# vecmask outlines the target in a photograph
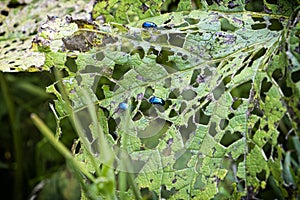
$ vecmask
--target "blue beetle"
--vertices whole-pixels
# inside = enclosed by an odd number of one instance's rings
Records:
[[[119,104],[119,108],[122,110],[127,110],[128,108],[128,104],[124,102],[123,102]]]
[[[155,23],[151,22],[144,22],[142,25],[143,28],[157,28],[157,25]]]
[[[162,105],[162,107],[165,103],[165,101],[161,98],[153,96],[149,99],[149,101],[151,104],[155,104]]]

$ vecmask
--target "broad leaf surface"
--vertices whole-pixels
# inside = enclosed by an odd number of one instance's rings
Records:
[[[63,1],[43,0],[28,4],[30,5],[21,4],[25,2],[17,2],[1,1],[0,4],[1,11],[0,20],[0,71],[7,72],[32,71],[50,70],[44,66],[45,59],[43,54],[39,52],[34,52],[31,48],[31,43],[38,30],[45,21],[47,14],[50,18],[53,16],[60,17],[64,17],[69,14],[78,17],[86,18],[86,12],[82,12],[82,11],[91,9],[91,4],[88,4],[89,1]]]
[[[230,190],[243,194],[248,186],[254,191],[263,188],[270,174],[274,173],[280,161],[273,152],[276,150],[279,121],[288,114],[283,102],[284,94],[272,77],[275,70],[284,70],[285,64],[277,65],[283,55],[279,50],[282,44],[283,31],[288,22],[285,18],[256,13],[254,18],[252,13],[244,11],[231,14],[220,12],[191,11],[172,13],[146,19],[157,24],[157,29],[141,29],[142,21],[135,22],[126,26],[113,23],[107,26],[55,19],[47,24],[51,25],[60,24],[59,30],[69,30],[53,39],[48,36],[48,30],[40,32],[48,42],[45,65],[63,68],[70,74],[63,80],[74,109],[80,113],[85,111],[86,104],[79,91],[83,89],[88,91],[90,99],[104,111],[109,125],[106,132],[110,143],[129,153],[133,167],[131,172],[139,172],[135,179],[139,187],[154,191],[160,198],[179,199],[209,199],[217,195],[221,198],[220,188],[235,183],[239,189],[234,187]],[[148,103],[151,95],[164,99],[165,105],[155,105]],[[58,100],[56,106],[62,117],[66,115],[63,100]],[[92,144],[97,140],[97,133],[87,134],[87,140]],[[126,112],[118,107],[123,102],[127,103],[129,108]],[[55,87],[51,86],[48,90],[59,95]],[[264,178],[258,177],[261,172],[265,174]],[[58,51],[63,45],[66,51]],[[86,52],[77,54],[75,50]],[[128,196],[132,195],[129,189]]]
[[[122,150],[129,154],[131,169],[124,169],[118,164],[115,169],[116,173],[124,170],[136,174],[135,180],[139,187],[153,191],[158,198],[175,199],[218,199],[231,197],[224,190],[230,191],[233,196],[240,198],[263,189],[270,175],[274,176],[276,185],[288,184],[293,179],[287,175],[284,182],[279,178],[282,155],[278,142],[279,131],[285,123],[292,127],[290,131],[299,131],[299,16],[296,12],[288,21],[288,16],[292,15],[292,7],[284,1],[278,0],[278,6],[264,1],[263,7],[255,7],[252,1],[244,6],[244,1],[201,1],[199,10],[189,11],[193,6],[190,1],[180,1],[175,10],[179,12],[159,14],[170,2],[153,1],[152,5],[135,1],[131,2],[134,6],[117,1],[101,1],[94,5],[93,17],[104,16],[109,24],[99,25],[97,21],[90,22],[62,17],[67,13],[66,6],[60,9],[51,5],[60,18],[50,17],[39,29],[32,46],[33,53],[28,51],[30,42],[37,26],[41,24],[39,20],[23,26],[23,18],[17,17],[20,12],[28,12],[29,6],[11,13],[2,21],[11,22],[1,26],[1,71],[47,70],[53,67],[68,72],[62,82],[85,131],[85,138],[79,138],[89,144],[88,148],[83,147],[75,157],[84,164],[92,174],[96,171],[87,151],[92,152],[99,166],[105,162],[98,158],[102,153],[98,147],[99,135],[87,111],[88,103],[84,97],[82,90],[88,93],[88,98],[97,105],[99,121],[109,143],[115,150],[117,164],[122,161]],[[57,95],[56,110],[62,118],[68,115],[67,105],[54,83],[47,90]],[[155,105],[148,102],[153,95],[166,101],[164,105]],[[142,29],[142,23],[149,20],[159,26],[154,29]],[[43,1],[33,5],[42,13],[50,10]],[[130,187],[126,194],[128,198],[133,198],[133,191]],[[120,108],[120,103],[126,103],[129,109],[125,110]],[[81,10],[85,4],[79,0],[77,9]],[[22,27],[30,31],[21,34]],[[28,18],[36,15],[32,11]],[[12,41],[12,45],[7,45],[8,41]],[[287,191],[281,197],[287,197]]]

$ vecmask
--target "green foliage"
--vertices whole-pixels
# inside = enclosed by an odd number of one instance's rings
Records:
[[[151,1],[145,4],[141,1],[100,1],[95,4],[93,11],[93,18],[103,16],[107,24],[75,19],[49,18],[38,32],[33,43],[33,48],[43,54],[45,70],[51,67],[67,72],[66,76],[57,75],[58,81],[48,87],[47,91],[56,95],[55,108],[57,115],[57,121],[69,116],[79,136],[77,151],[73,149],[74,159],[73,168],[84,174],[86,178],[81,178],[84,198],[97,199],[101,198],[139,199],[143,198],[154,199],[217,199],[265,197],[270,187],[275,191],[274,198],[283,199],[291,196],[295,199],[299,197],[299,105],[299,51],[299,11],[292,12],[294,5],[285,1],[280,1],[275,5],[266,1],[245,3],[241,1],[197,1],[193,4],[189,1],[181,1],[176,6],[176,12],[159,14],[171,2]],[[151,96],[160,97],[166,102],[162,105],[148,103]],[[158,27],[146,29],[141,26],[146,20],[156,23]],[[285,145],[285,137],[292,141],[293,145]],[[128,109],[121,108],[120,103],[127,103]],[[63,153],[69,162],[70,158],[69,153]],[[87,172],[96,176],[89,177]],[[190,10],[196,6],[200,9]],[[80,166],[85,166],[85,172]]]
[[[0,22],[0,46],[1,50],[0,59],[0,71],[8,72],[29,71],[33,71],[50,70],[44,64],[45,59],[42,53],[31,51],[31,43],[35,34],[37,33],[37,29],[43,24],[46,17],[51,11],[51,16],[64,17],[67,15],[75,16],[75,12],[77,17],[85,17],[86,13],[80,13],[86,6],[88,8],[87,1],[82,0],[74,2],[72,1],[56,1],[40,0],[25,6],[24,2],[11,1],[1,1],[0,4],[1,9]]]
[[[37,198],[37,199],[44,200],[50,200],[54,199],[58,200],[71,199],[80,199],[81,194],[80,193],[80,186],[76,178],[74,178],[70,171],[66,170],[62,171],[62,170],[57,172],[49,179],[45,180],[41,183],[40,183],[43,188],[40,192]]]

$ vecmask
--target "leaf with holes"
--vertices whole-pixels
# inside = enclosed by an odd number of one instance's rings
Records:
[[[77,10],[76,17],[87,17],[87,12],[81,12],[85,10],[91,10],[91,4],[88,4],[89,1],[80,0],[75,2],[71,1],[60,2],[51,0],[45,0],[32,3],[26,6],[17,3],[10,5],[9,1],[5,2],[1,1],[0,4],[1,13],[0,17],[0,71],[7,72],[13,72],[26,71],[33,72],[45,70],[49,70],[48,66],[44,65],[45,60],[45,56],[40,52],[33,51],[31,48],[31,43],[39,28],[45,21],[48,15],[49,20],[58,17],[64,17],[68,14],[74,15]]]
[[[294,104],[290,108],[285,105],[293,102],[292,98],[288,98],[283,86],[289,86],[296,90],[297,79],[295,75],[298,71],[296,66],[286,84],[277,83],[277,77],[287,69],[287,64],[283,58],[288,55],[293,63],[297,63],[297,47],[292,42],[288,47],[292,50],[286,54],[280,50],[285,46],[284,35],[288,33],[288,38],[295,41],[297,26],[293,26],[290,32],[286,32],[289,28],[287,18],[281,15],[267,15],[263,13],[242,12],[228,13],[213,11],[199,11],[169,13],[146,20],[157,24],[157,28],[142,28],[143,20],[124,25],[113,23],[109,25],[98,25],[83,21],[54,19],[51,23],[61,25],[39,31],[37,38],[42,38],[48,42],[41,43],[38,39],[35,45],[45,52],[46,65],[53,65],[66,70],[69,75],[63,81],[74,111],[80,113],[88,108],[88,102],[84,100],[80,91],[85,90],[90,99],[105,116],[108,123],[104,131],[110,144],[115,148],[116,174],[124,171],[136,174],[135,181],[141,189],[153,192],[158,198],[173,199],[192,199],[229,198],[230,194],[223,192],[224,188],[236,196],[246,196],[251,197],[260,190],[264,189],[271,174],[279,174],[275,167],[280,165],[280,157],[277,142],[283,121],[296,122],[298,113],[289,111],[296,109]],[[87,140],[92,147],[99,140],[92,121],[83,116],[80,120],[85,130]],[[57,94],[56,110],[63,116],[68,114],[60,95],[52,84],[47,91]],[[49,29],[59,32],[65,30],[64,34],[57,37],[50,37]],[[96,156],[101,155],[100,149],[92,149],[92,153]],[[130,187],[125,195],[132,197],[134,190]],[[125,160],[121,155],[128,155],[126,167],[121,163]],[[294,122],[291,130],[297,130]],[[126,109],[120,106],[126,104]],[[295,92],[297,99],[299,94]]]

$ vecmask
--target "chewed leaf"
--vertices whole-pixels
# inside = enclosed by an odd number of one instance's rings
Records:
[[[213,11],[202,11],[198,11],[170,13],[124,25],[113,23],[106,25],[93,24],[83,21],[67,21],[55,19],[61,25],[53,31],[67,30],[62,36],[53,38],[42,36],[49,35],[49,29],[41,30],[38,37],[46,39],[46,44],[37,39],[35,45],[45,51],[46,59],[45,64],[57,66],[66,70],[70,74],[62,80],[74,109],[79,115],[86,111],[87,105],[79,91],[85,89],[91,99],[108,121],[105,131],[110,144],[119,152],[126,152],[129,168],[122,165],[116,166],[116,172],[125,171],[137,174],[135,180],[139,187],[153,191],[159,198],[178,199],[187,199],[198,198],[209,199],[218,195],[223,198],[219,186],[225,183],[231,187],[229,191],[236,191],[235,184],[240,190],[242,196],[249,186],[255,191],[263,188],[272,170],[269,163],[277,165],[275,150],[278,136],[278,124],[288,111],[283,103],[284,95],[280,87],[274,82],[272,73],[279,69],[283,70],[287,65],[275,66],[283,55],[280,51],[283,42],[281,40],[287,21],[284,17],[275,15],[271,17],[264,14],[245,12],[228,13]],[[82,117],[87,139],[93,148],[99,139],[93,130],[94,124],[86,117]],[[67,112],[59,94],[53,85],[48,89],[56,94],[59,100],[56,104],[59,113],[64,116]],[[122,153],[116,153],[116,163],[122,163]],[[290,56],[294,64],[298,61],[295,54]],[[102,153],[94,149],[95,156]],[[71,63],[77,69],[72,71],[72,65],[65,62]],[[274,29],[275,21],[279,26]],[[145,27],[145,22],[152,26]],[[128,195],[133,192],[129,188]],[[105,122],[102,115],[101,123]],[[246,183],[239,181],[246,179]]]
[[[92,14],[94,19],[95,19],[100,16],[104,18],[107,22],[114,22],[126,24],[130,22],[154,16],[160,15],[160,9],[163,3],[163,1],[156,0],[147,2],[147,1],[136,0],[118,1],[113,0],[109,0],[107,1],[100,1],[95,4]]]
[[[48,15],[49,21],[58,17],[64,17],[69,14],[71,10],[83,11],[84,9],[91,10],[85,1],[78,1],[76,2],[70,1],[61,2],[44,0],[29,4],[31,5],[25,6],[22,4],[14,9],[8,6],[10,1],[0,2],[1,11],[0,20],[0,71],[9,72],[19,72],[26,71],[33,72],[45,70],[49,70],[49,66],[44,65],[45,57],[41,52],[34,52],[34,48],[32,49],[31,43],[38,30],[46,20]],[[84,13],[77,12],[76,17],[86,17]],[[54,37],[59,33],[51,32]]]

